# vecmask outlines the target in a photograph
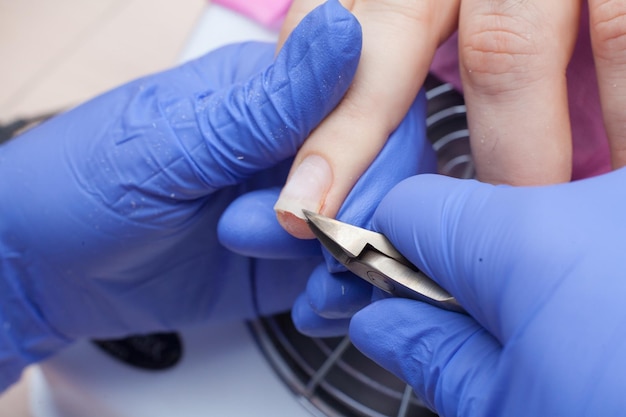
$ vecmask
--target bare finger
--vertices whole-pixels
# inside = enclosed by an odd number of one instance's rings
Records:
[[[602,0],[589,0],[590,24],[590,31],[598,79],[598,83],[605,125],[610,144],[612,165],[614,169],[626,166],[626,110],[626,57],[624,53],[626,46],[626,3],[622,1]]]
[[[467,105],[472,151],[475,158],[478,178],[485,182],[530,185],[570,181],[572,166],[572,147],[567,96],[566,69],[572,53],[578,26],[579,4],[561,0],[548,1],[540,0],[521,1],[517,0],[487,1],[479,0],[465,0],[461,6],[459,32],[461,72]]]
[[[363,32],[363,45],[360,62],[352,86],[340,104],[313,133],[304,144],[297,155],[287,183],[276,206],[279,220],[285,229],[297,237],[313,237],[302,217],[301,210],[304,208],[334,217],[351,189],[382,148],[390,134],[399,124],[414,100],[425,78],[436,48],[452,31],[457,23],[458,1],[439,2],[434,0],[415,2],[395,0],[376,1],[356,0],[351,10],[361,24]]]

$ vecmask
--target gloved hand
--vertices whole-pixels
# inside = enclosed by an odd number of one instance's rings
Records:
[[[436,171],[436,159],[432,147],[425,134],[425,97],[422,91],[416,99],[399,127],[391,134],[385,146],[372,164],[355,185],[337,216],[339,220],[371,229],[371,219],[379,202],[392,187],[404,179],[418,173]],[[309,279],[306,290],[297,300],[292,310],[292,319],[299,331],[310,336],[325,337],[347,334],[350,318],[354,313],[381,295],[372,285],[350,273],[324,249],[326,262],[318,266]],[[268,228],[275,223],[275,216],[271,211],[280,190],[271,188],[244,195],[226,210],[220,222],[220,238],[224,245],[234,251],[249,256],[265,258],[275,256],[289,257],[307,243],[293,239],[284,239],[279,242],[271,233],[263,233],[259,236],[250,233],[254,225],[267,224]],[[246,213],[259,213],[252,218]],[[317,241],[308,242],[318,247]],[[264,220],[260,214],[266,214]]]
[[[351,323],[350,334],[355,345],[367,355],[412,385],[418,394],[442,416],[623,416],[626,405],[623,389],[626,384],[626,304],[623,299],[626,289],[624,248],[626,200],[626,168],[603,176],[562,185],[528,188],[497,186],[430,175],[417,176],[401,183],[383,200],[374,217],[374,228],[385,234],[404,255],[456,297],[471,315],[467,316],[438,309],[429,305],[407,299],[386,299],[372,304],[355,315]]]
[[[224,208],[245,190],[282,184],[289,167],[289,160],[313,128],[333,109],[348,88],[360,57],[361,34],[358,22],[336,1],[330,1],[306,18],[274,61],[275,45],[252,43],[230,46],[175,69],[129,83],[56,118],[0,148],[0,316],[4,330],[0,338],[0,389],[16,378],[23,366],[50,354],[75,339],[87,337],[107,338],[170,329],[209,318],[247,317],[289,308],[318,258],[286,262],[258,262],[230,253],[217,242],[216,223]],[[304,256],[320,254],[304,247]]]

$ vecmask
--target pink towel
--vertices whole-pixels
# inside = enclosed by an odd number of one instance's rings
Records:
[[[290,0],[213,0],[213,2],[232,9],[254,20],[271,29],[279,29],[292,1]]]

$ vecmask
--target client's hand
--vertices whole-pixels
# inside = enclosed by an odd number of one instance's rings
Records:
[[[452,33],[456,24],[459,0],[437,1],[380,1],[346,0],[341,2],[359,19],[363,29],[363,48],[359,66],[352,85],[342,102],[311,135],[298,152],[286,184],[275,206],[279,220],[285,229],[297,237],[313,238],[303,219],[302,208],[335,217],[356,182],[376,157],[391,134],[401,122],[415,99],[425,79],[437,46]],[[324,2],[320,0],[295,0],[291,8],[282,31],[282,39],[286,38],[298,21],[317,5]]]
[[[462,69],[469,119],[473,152],[479,177],[482,181],[523,185],[569,181],[571,169],[571,136],[564,74],[578,28],[579,8],[563,3],[531,1],[513,4],[493,2],[486,4],[477,0],[465,0],[461,6],[459,32]],[[615,167],[626,164],[626,139],[619,126],[623,125],[626,112],[614,111],[624,107],[623,78],[623,65],[617,43],[620,27],[612,25],[611,16],[619,16],[620,9],[609,7],[606,1],[590,1],[591,24],[603,102]],[[308,285],[308,302],[319,315],[327,317],[341,317],[344,322],[364,304],[363,284],[349,275],[333,276],[319,268]],[[357,147],[349,156],[330,156],[336,158],[358,159],[362,151]],[[322,126],[338,112],[348,99],[348,95]],[[323,326],[315,330],[308,325],[301,328],[316,335]],[[368,68],[362,61],[355,77]],[[380,2],[381,7],[392,7],[396,2]],[[313,141],[321,126],[313,134],[307,146]],[[322,144],[330,151],[335,145]],[[356,82],[349,92],[360,88]],[[436,19],[430,23],[437,28]],[[293,317],[299,317],[296,309]],[[390,159],[388,167],[394,166]]]

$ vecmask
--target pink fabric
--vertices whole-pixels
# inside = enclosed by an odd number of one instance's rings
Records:
[[[291,0],[213,0],[214,4],[219,4],[234,10],[254,20],[271,29],[279,29],[291,3]]]
[[[606,133],[604,128],[589,33],[588,14],[585,7],[582,17],[579,36],[572,59],[567,71],[569,98],[569,104],[574,150],[572,179],[581,179],[610,171],[610,155]],[[431,67],[431,71],[443,80],[449,82],[462,91],[459,72],[457,38],[456,34],[440,48]]]

